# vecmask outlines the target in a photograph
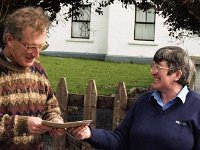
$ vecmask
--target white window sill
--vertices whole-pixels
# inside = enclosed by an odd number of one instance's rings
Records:
[[[127,43],[130,45],[141,45],[154,46],[159,46],[157,45],[159,44],[154,41],[132,41]]]
[[[91,43],[95,42],[91,39],[85,39],[75,38],[71,38],[66,40],[68,42],[85,42]]]

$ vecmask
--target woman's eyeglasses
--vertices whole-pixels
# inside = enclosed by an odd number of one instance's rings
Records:
[[[158,72],[162,69],[169,70],[171,69],[166,67],[160,66],[161,65],[154,63],[156,62],[153,62],[150,67],[151,67],[151,71],[155,71]]]

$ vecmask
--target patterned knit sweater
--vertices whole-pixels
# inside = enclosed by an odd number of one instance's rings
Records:
[[[29,149],[27,150],[36,149],[44,149],[44,143],[40,141],[42,141],[42,135],[29,135],[27,125],[27,120],[28,116],[32,116],[39,117],[45,120],[51,120],[55,118],[62,119],[60,115],[61,113],[58,104],[57,100],[54,95],[52,91],[48,80],[47,75],[43,67],[39,62],[40,61],[35,62],[33,66],[25,68],[24,67],[16,66],[7,61],[4,55],[0,52],[0,149],[16,149]]]

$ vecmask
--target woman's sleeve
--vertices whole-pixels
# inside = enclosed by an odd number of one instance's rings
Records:
[[[133,120],[134,116],[135,106],[137,104],[133,104],[135,105],[131,107],[121,124],[113,131],[109,131],[102,129],[91,129],[91,131],[92,135],[90,139],[84,140],[87,141],[89,143],[94,147],[99,149],[110,150],[118,150],[122,149],[124,150],[128,149],[129,143],[129,135]]]

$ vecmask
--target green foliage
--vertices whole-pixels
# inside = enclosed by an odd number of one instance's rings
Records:
[[[150,70],[149,65],[145,65],[126,63],[120,63],[103,61],[89,60],[84,59],[64,58],[45,56],[40,56],[40,60],[46,69],[48,73],[49,79],[54,91],[56,90],[58,82],[61,77],[65,77],[66,79],[68,88],[70,93],[74,93],[83,94],[86,92],[87,85],[89,80],[91,79],[96,81],[97,89],[99,95],[110,95],[116,92],[116,89],[119,82],[124,82],[126,86],[127,90],[134,87],[149,87],[151,83],[152,79],[150,74]]]
[[[198,0],[172,0],[168,1],[162,0],[152,0],[152,3],[155,7],[158,13],[165,18],[166,18],[165,24],[168,26],[168,30],[170,31],[170,35],[171,35],[177,38],[180,38],[184,36],[193,36],[195,35],[200,36],[200,1]]]

